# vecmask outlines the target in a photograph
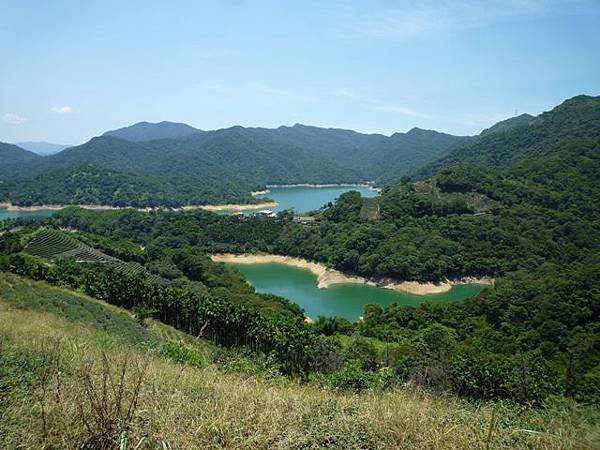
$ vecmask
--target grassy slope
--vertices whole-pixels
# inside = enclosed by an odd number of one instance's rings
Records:
[[[200,368],[175,364],[155,351],[163,336],[182,337],[179,333],[157,323],[148,329],[139,326],[127,312],[81,295],[0,272],[0,423],[0,448],[78,448],[84,443],[98,442],[97,423],[92,420],[85,381],[92,380],[95,389],[100,389],[103,373],[110,373],[115,381],[126,357],[129,362],[124,381],[126,393],[132,392],[137,368],[146,367],[139,398],[128,428],[128,448],[403,448],[420,449],[485,448],[494,405],[469,403],[464,401],[402,390],[362,393],[338,393],[275,376],[225,371],[213,364]],[[599,444],[598,417],[596,411],[570,405],[554,405],[545,410],[532,410],[506,404],[496,404],[497,420],[489,442],[489,448],[590,449]],[[86,429],[84,416],[91,427]]]

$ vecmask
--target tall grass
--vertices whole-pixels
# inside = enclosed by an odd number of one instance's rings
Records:
[[[13,309],[3,302],[0,291],[0,391],[8,401],[0,403],[0,449],[197,449],[381,449],[394,448],[417,449],[508,449],[519,448],[542,449],[596,449],[600,441],[599,416],[596,410],[558,401],[544,409],[532,409],[508,403],[472,403],[452,397],[442,397],[399,389],[384,392],[342,393],[296,383],[285,378],[222,372],[216,365],[198,367],[177,363],[155,352],[128,346],[104,332],[44,312]]]

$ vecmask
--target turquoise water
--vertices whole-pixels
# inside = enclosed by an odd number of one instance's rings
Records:
[[[271,188],[269,193],[259,195],[255,198],[269,198],[276,201],[280,204],[272,210],[277,211],[281,211],[285,209],[293,208],[296,213],[303,213],[321,208],[325,204],[332,202],[342,194],[352,190],[360,192],[363,197],[373,197],[378,195],[378,191],[364,187],[335,186],[337,187],[293,187]]]
[[[32,211],[9,211],[5,209],[0,209],[0,221],[11,218],[26,217],[48,217],[52,215],[55,211],[50,210]]]
[[[459,285],[454,287],[448,293],[419,296],[361,284],[339,284],[333,285],[326,289],[317,289],[317,277],[311,272],[307,270],[276,263],[265,263],[249,264],[227,263],[240,271],[258,292],[275,294],[284,297],[301,306],[309,317],[315,319],[320,316],[330,317],[338,316],[355,322],[364,312],[365,305],[374,304],[386,306],[396,303],[415,306],[425,301],[452,302],[470,297],[480,292],[483,286],[478,285]]]

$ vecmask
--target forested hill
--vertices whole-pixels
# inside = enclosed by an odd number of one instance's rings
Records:
[[[374,180],[380,182],[397,180],[430,162],[468,140],[470,138],[414,128],[406,133],[396,133],[389,137],[378,134],[364,134],[349,130],[309,126],[298,124],[291,127],[282,126],[276,129],[235,127],[206,132],[181,124],[166,122],[155,124],[142,122],[122,129],[106,132],[103,136],[117,137],[128,141],[139,142],[155,140],[164,140],[159,143],[150,143],[149,148],[163,148],[173,152],[173,158],[193,158],[194,155],[186,153],[191,146],[197,154],[207,156],[214,150],[226,161],[236,161],[242,154],[257,158],[254,163],[249,160],[250,168],[261,163],[263,156],[273,160],[289,157],[289,161],[282,161],[282,167],[268,170],[269,176],[263,177],[265,183],[276,183],[275,178],[289,172],[293,174],[292,160],[299,159],[308,165],[303,182],[311,182],[309,173],[315,172],[311,162],[325,163],[328,171],[332,170],[330,179],[322,178],[318,169],[312,179],[318,182],[334,182],[336,178],[340,180],[341,168],[346,174],[345,178],[354,181]],[[253,148],[254,143],[262,145],[262,150]],[[176,144],[163,139],[177,140]],[[153,153],[148,158],[156,158]],[[337,170],[332,168],[339,165]]]
[[[173,124],[139,124],[94,138],[85,144],[66,149],[58,154],[42,158],[22,151],[22,159],[15,171],[12,164],[4,164],[0,171],[0,179],[6,180],[0,187],[0,199],[23,205],[58,203],[92,203],[107,202],[111,205],[126,206],[177,206],[196,203],[251,202],[249,191],[259,189],[268,184],[321,183],[350,183],[396,179],[447,151],[465,139],[435,132],[416,129],[388,137],[380,135],[366,135],[344,130],[330,130],[300,126],[274,129],[234,127],[215,131],[195,132],[184,137],[155,139],[173,128]],[[106,170],[106,180],[96,175]]]
[[[41,159],[40,156],[32,152],[26,150],[16,145],[0,142],[0,180],[17,176],[27,170],[26,166],[27,164]]]
[[[577,153],[577,148],[595,148],[596,154],[600,145],[600,97],[578,96],[564,102],[550,111],[530,120],[523,120],[510,128],[491,133],[486,133],[479,138],[457,148],[420,171],[421,176],[433,175],[441,169],[454,166],[475,165],[483,167],[504,168],[524,158],[560,153],[570,151]]]
[[[521,115],[503,120],[484,130],[479,135],[482,136],[493,133],[498,132],[504,131],[508,131],[518,126],[527,124],[534,119],[534,116],[527,114],[521,114]]]
[[[108,131],[102,135],[116,137],[130,141],[137,142],[164,139],[176,139],[185,137],[197,133],[203,132],[184,123],[179,123],[165,121],[157,123],[140,122],[130,126]]]
[[[359,171],[367,179],[382,183],[398,180],[404,175],[409,174],[461,144],[468,141],[468,137],[451,135],[430,130],[415,128],[406,133],[395,133],[391,136],[376,134],[362,134],[354,131],[341,129],[328,129],[298,124],[291,127],[280,127],[276,129],[253,128],[254,133],[272,137],[282,142],[292,143],[339,164],[344,167]]]
[[[179,206],[189,204],[224,203],[250,203],[252,199],[248,192],[262,188],[265,184],[322,183],[335,183],[367,181],[358,172],[341,166],[293,144],[285,144],[238,127],[232,129],[195,134],[183,139],[167,139],[142,142],[133,142],[109,136],[96,137],[84,145],[69,148],[58,154],[42,158],[32,154],[31,163],[18,164],[18,172],[5,165],[0,173],[5,182],[0,185],[0,198],[21,205],[48,204],[106,204],[118,206]]]

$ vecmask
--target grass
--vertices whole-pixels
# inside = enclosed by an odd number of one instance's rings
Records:
[[[142,345],[130,345],[125,338],[123,328],[140,326],[125,312],[82,296],[10,275],[0,273],[0,440],[1,449],[75,448],[170,449],[380,449],[395,448],[418,449],[514,449],[595,449],[600,443],[598,414],[596,410],[558,401],[544,409],[531,409],[506,403],[473,403],[453,397],[443,397],[401,389],[362,393],[336,392],[284,378],[224,372],[217,364],[199,366],[177,363]],[[93,326],[93,319],[84,319],[90,310],[79,301],[88,302],[106,310],[101,317],[114,317],[118,327]],[[178,336],[163,325],[153,324],[146,331],[150,343]],[[81,313],[62,314],[54,307],[41,307],[45,302],[54,303],[57,297],[82,307]],[[14,299],[15,295],[26,298],[18,304]],[[5,293],[10,284],[10,301]],[[143,341],[147,335],[141,332],[138,337]],[[196,341],[187,338],[190,346]]]

